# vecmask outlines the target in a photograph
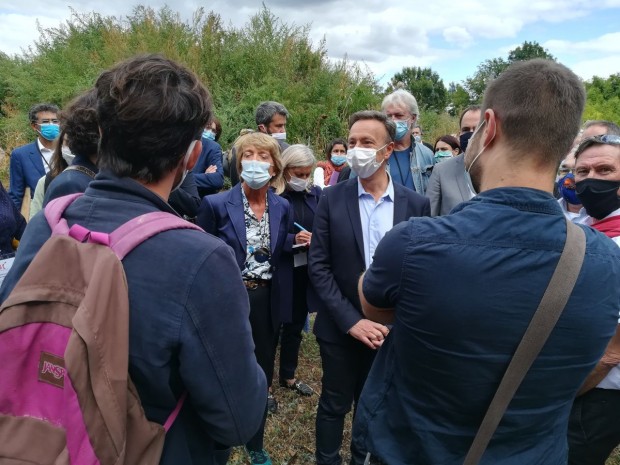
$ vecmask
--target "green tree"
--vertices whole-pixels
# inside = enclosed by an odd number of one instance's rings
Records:
[[[494,58],[492,59],[486,60],[477,67],[477,71],[473,76],[466,79],[463,86],[470,96],[470,101],[479,103],[489,82],[499,76],[510,64],[502,58]]]
[[[525,41],[523,44],[510,51],[508,57],[508,62],[513,63],[517,61],[523,61],[537,58],[541,58],[556,61],[556,58],[552,55],[536,41],[531,42]]]
[[[457,83],[451,82],[448,87],[448,104],[447,109],[448,113],[452,116],[456,116],[460,114],[465,108],[471,104],[470,96],[466,89],[462,85]]]
[[[531,42],[525,41],[523,44],[510,51],[506,60],[500,57],[486,60],[478,66],[477,70],[474,75],[466,79],[463,84],[470,96],[470,101],[480,103],[485,90],[489,82],[496,78],[512,63],[537,58],[543,58],[556,61],[554,57],[536,41]]]
[[[584,120],[608,120],[620,124],[620,73],[611,75],[607,78],[593,77],[591,81],[585,83],[587,95],[586,104],[584,115]]]
[[[410,67],[406,67],[393,76],[385,92],[389,93],[393,91],[402,83],[404,88],[413,94],[421,110],[431,110],[437,112],[444,112],[448,101],[448,94],[443,82],[439,75],[430,68]]]

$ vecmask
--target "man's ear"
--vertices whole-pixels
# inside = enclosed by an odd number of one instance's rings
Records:
[[[388,160],[393,152],[394,147],[394,143],[393,141],[389,143],[388,143],[385,148],[385,153],[384,160]]]
[[[496,116],[493,110],[489,108],[485,112],[484,117],[486,121],[485,126],[483,129],[484,132],[482,137],[483,139],[483,146],[488,146],[496,137],[498,128]]]
[[[196,164],[202,151],[202,144],[201,140],[197,140],[193,148],[188,161],[187,168],[188,171],[191,171]]]

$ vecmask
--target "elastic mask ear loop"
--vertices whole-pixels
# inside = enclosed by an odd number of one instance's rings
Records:
[[[467,173],[469,173],[474,164],[477,160],[479,157],[493,140],[495,138],[496,134],[496,129],[493,136],[489,142],[483,146],[481,150],[479,152],[474,158],[467,169]],[[470,139],[470,142],[486,122],[486,120],[483,120],[483,121],[480,125],[472,135]]]

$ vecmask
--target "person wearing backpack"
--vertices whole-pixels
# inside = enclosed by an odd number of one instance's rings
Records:
[[[97,80],[97,116],[101,132],[99,163],[100,172],[85,191],[67,207],[62,215],[67,227],[82,229],[92,237],[112,237],[111,232],[145,214],[157,213],[190,226],[160,232],[142,241],[121,260],[128,288],[128,371],[147,419],[168,427],[159,464],[226,464],[228,447],[245,443],[254,435],[262,421],[267,395],[266,377],[256,361],[250,327],[248,298],[232,251],[224,242],[179,219],[166,201],[194,165],[201,151],[200,136],[212,112],[211,98],[195,74],[184,67],[158,55],[145,55],[129,59],[102,73]],[[21,284],[18,280],[29,273],[28,265],[50,237],[51,232],[47,215],[36,215],[23,237],[15,263],[0,290],[0,299],[3,303],[0,320]],[[42,383],[56,383],[66,370],[51,360],[38,369],[46,376]],[[108,438],[109,431],[89,431],[90,442],[95,450]],[[49,441],[20,438],[49,455]],[[4,429],[0,421],[0,436],[16,444],[21,439]],[[97,459],[97,463],[158,463],[154,461],[103,460]],[[92,390],[102,389],[118,380],[106,378],[102,384],[93,383]],[[0,420],[5,414],[6,396],[0,395]],[[68,459],[49,463],[71,463],[71,444],[67,444]],[[134,440],[128,427],[125,444],[129,449]],[[178,416],[170,428],[169,420],[180,406]],[[101,411],[103,416],[116,414],[115,408]],[[69,368],[69,377],[64,377],[65,384],[74,382]],[[55,272],[54,263],[49,263],[48,274]],[[112,276],[100,276],[101,285]],[[11,445],[0,439],[0,448]],[[80,405],[83,411],[93,405]]]

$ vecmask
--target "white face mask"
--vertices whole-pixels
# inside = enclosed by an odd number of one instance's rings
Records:
[[[365,179],[371,176],[381,167],[382,163],[376,160],[376,153],[388,145],[386,144],[378,149],[370,148],[360,148],[362,147],[348,149],[347,154],[347,162],[351,168],[361,179]]]
[[[309,179],[303,179],[293,176],[291,176],[291,180],[287,181],[287,185],[294,191],[299,192],[306,190],[309,184]]]
[[[63,158],[69,166],[71,165],[75,157],[75,156],[67,146],[63,146],[61,149]]]
[[[284,133],[273,133],[271,134],[273,138],[274,138],[277,140],[286,140],[286,132],[282,132]]]
[[[187,166],[192,152],[195,145],[198,141],[194,140],[190,145],[187,151],[183,161],[183,173],[179,182],[172,188],[171,192],[173,192],[179,188],[182,184],[186,177],[188,173]]]

